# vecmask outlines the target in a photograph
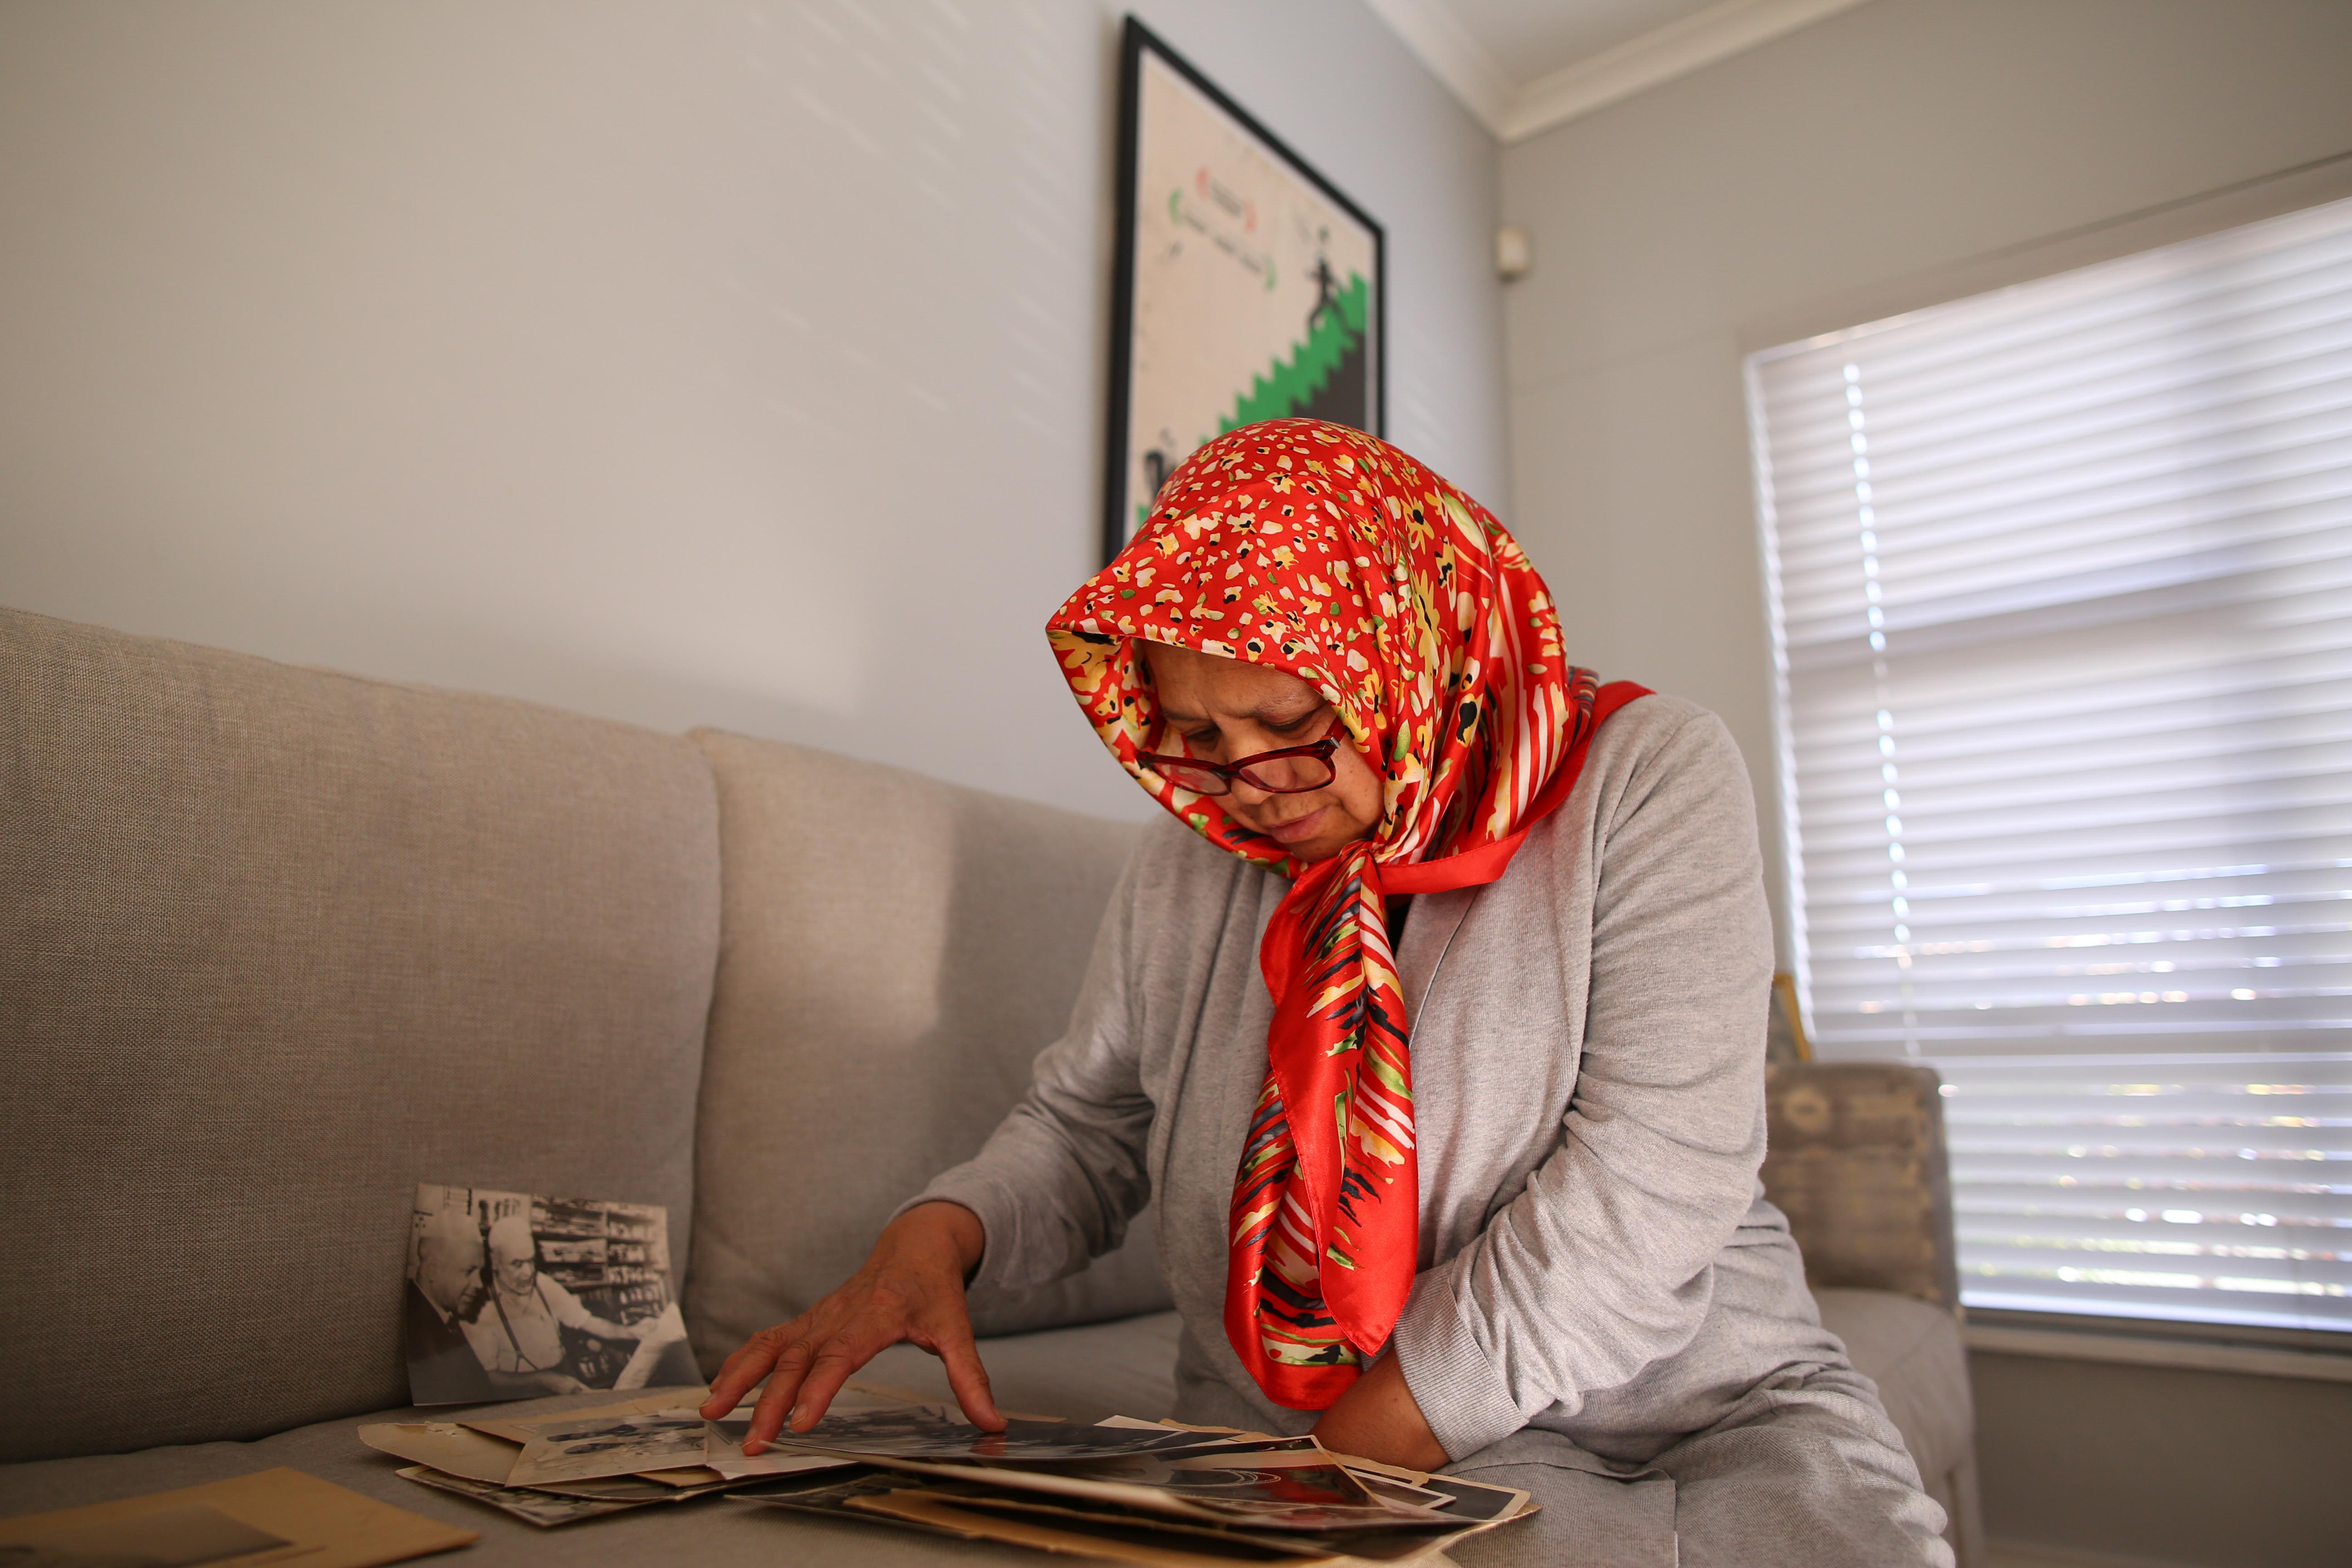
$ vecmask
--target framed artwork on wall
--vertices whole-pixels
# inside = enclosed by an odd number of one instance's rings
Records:
[[[1123,29],[1117,237],[1105,527],[1106,559],[1133,536],[1165,477],[1196,448],[1221,433],[1265,418],[1297,416],[1326,418],[1381,436],[1385,424],[1384,238],[1381,226],[1131,16]]]

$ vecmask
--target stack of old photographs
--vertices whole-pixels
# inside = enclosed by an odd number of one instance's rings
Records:
[[[644,1507],[681,1502],[717,1492],[772,1484],[778,1475],[846,1469],[850,1462],[808,1454],[776,1458],[756,1473],[724,1474],[703,1464],[706,1425],[696,1405],[709,1392],[698,1386],[654,1391],[631,1401],[551,1415],[505,1419],[477,1415],[446,1422],[375,1424],[360,1427],[358,1436],[370,1447],[411,1463],[396,1473],[419,1484],[472,1498],[535,1525],[550,1528]],[[896,1409],[900,1400],[852,1394],[851,1403]]]
[[[749,1459],[740,1453],[749,1413],[707,1426],[705,1464],[740,1478],[810,1458],[856,1463],[856,1470],[791,1480],[735,1495],[739,1501],[1165,1568],[1253,1563],[1311,1565],[1441,1562],[1447,1545],[1535,1511],[1526,1492],[1387,1467],[1326,1451],[1311,1436],[1289,1437],[1118,1418],[1096,1426],[1015,1418],[1003,1434],[983,1434],[945,1405],[912,1405],[831,1413],[808,1434],[788,1434],[766,1454]]]
[[[472,1499],[542,1528],[726,1493],[731,1500],[936,1534],[1171,1568],[1279,1563],[1313,1568],[1367,1562],[1395,1565],[1437,1561],[1448,1544],[1535,1511],[1525,1492],[1388,1467],[1324,1450],[1315,1440],[1118,1418],[1096,1426],[1019,1416],[1001,1434],[982,1433],[952,1407],[877,1386],[852,1384],[811,1433],[791,1434],[757,1458],[741,1453],[751,1411],[708,1423],[694,1406],[708,1392],[698,1387],[650,1391],[631,1401],[549,1415],[369,1425],[358,1432],[368,1446],[408,1462],[402,1478]]]

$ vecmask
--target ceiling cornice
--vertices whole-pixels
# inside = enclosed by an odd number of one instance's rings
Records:
[[[1751,48],[1858,5],[1864,0],[1726,0],[1523,85],[1514,83],[1444,0],[1366,0],[1369,5],[1477,118],[1503,142],[1516,142]]]
[[[1506,141],[1519,140],[1765,43],[1859,4],[1864,0],[1723,0],[1718,4],[1523,86],[1501,136]]]
[[[1365,0],[1370,8],[1391,27],[1471,112],[1498,138],[1506,138],[1520,90],[1443,0]]]

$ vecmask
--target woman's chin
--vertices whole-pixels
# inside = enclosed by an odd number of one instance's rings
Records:
[[[1326,835],[1320,835],[1301,842],[1282,845],[1294,862],[1303,866],[1317,864],[1332,858],[1343,850],[1351,839]]]
[[[1335,857],[1357,837],[1367,837],[1368,833],[1349,833],[1341,813],[1326,807],[1311,815],[1325,820],[1293,819],[1296,824],[1307,829],[1304,834],[1282,832],[1277,826],[1249,826],[1284,851],[1297,865],[1312,865]]]
[[[1258,831],[1280,845],[1296,858],[1325,858],[1337,845],[1324,842],[1334,837],[1331,830],[1332,819],[1338,815],[1328,805],[1276,822],[1251,825]],[[1321,855],[1304,855],[1311,848],[1321,848]]]

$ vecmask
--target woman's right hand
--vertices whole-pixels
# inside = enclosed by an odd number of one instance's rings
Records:
[[[757,1456],[787,1424],[798,1433],[814,1426],[846,1380],[880,1351],[905,1340],[939,1356],[965,1415],[985,1431],[1004,1429],[976,1349],[965,1300],[964,1280],[981,1258],[985,1235],[977,1215],[960,1205],[937,1200],[909,1210],[887,1227],[857,1274],[796,1319],[758,1333],[728,1359],[700,1412],[708,1419],[722,1419],[763,1376],[768,1383],[756,1406],[743,1452]]]

